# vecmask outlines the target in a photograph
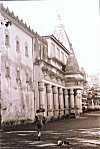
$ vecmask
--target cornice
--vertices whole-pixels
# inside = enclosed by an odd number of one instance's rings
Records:
[[[45,38],[49,38],[55,42],[57,44],[66,52],[68,53],[66,54],[70,54],[69,50],[67,49],[66,48],[56,37],[52,34],[53,35],[43,36]]]
[[[21,21],[18,16],[19,15],[15,16],[13,10],[11,13],[8,7],[6,8],[4,7],[2,3],[0,5],[1,10],[0,8],[1,12],[1,14],[2,14],[8,18],[8,17],[12,18],[15,22],[15,23],[19,23],[19,25],[21,25],[23,27],[29,32],[33,35],[36,33],[33,31],[33,29],[31,29],[29,25],[28,27],[27,24],[23,22],[22,18]]]
[[[31,29],[30,25],[29,27],[26,23],[24,23],[22,19],[20,20],[18,16],[18,14],[16,17],[13,11],[11,13],[8,7],[6,9],[3,5],[3,3],[0,3],[0,11],[2,15],[8,19],[10,19],[10,21],[17,25],[19,27],[34,38],[35,37],[36,38],[37,36],[38,40],[39,40],[45,44],[47,45],[47,41],[41,36],[36,32],[33,31],[35,30]]]

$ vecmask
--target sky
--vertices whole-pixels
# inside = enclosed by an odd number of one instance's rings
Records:
[[[38,34],[43,35],[49,35],[53,33],[55,26],[57,26],[58,20],[58,15],[59,15],[67,33],[71,43],[72,43],[75,54],[79,64],[80,68],[83,67],[88,75],[100,73],[100,26],[99,5],[99,0],[35,0],[31,1],[1,1],[4,5],[4,6],[9,8],[10,10],[14,12],[15,16],[19,15],[19,19],[23,19],[23,21],[27,23],[27,25],[31,27],[33,30],[38,32]]]

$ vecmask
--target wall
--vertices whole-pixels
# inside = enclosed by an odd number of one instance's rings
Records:
[[[2,50],[1,59],[1,101],[2,109],[1,114],[2,118],[2,122],[13,121],[18,121],[22,120],[31,119],[31,121],[34,117],[34,94],[32,86],[33,86],[33,70],[32,47],[32,37],[23,31],[13,23],[12,25],[7,28],[4,26],[2,26],[1,31],[2,39],[2,43],[1,52]],[[6,46],[5,43],[5,28],[9,33],[9,46]],[[19,39],[20,47],[20,53],[17,53],[16,50],[16,37],[20,38]],[[27,58],[25,55],[25,42],[29,43],[28,44],[29,55]],[[6,70],[8,66],[10,69],[10,76],[6,77]],[[17,69],[19,69],[20,73],[20,78],[21,79],[17,80]],[[26,82],[26,78],[28,72],[28,82]]]

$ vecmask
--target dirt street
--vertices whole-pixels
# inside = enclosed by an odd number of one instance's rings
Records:
[[[1,145],[1,149],[5,149],[3,148],[10,149],[32,149],[41,148],[46,149],[50,148],[57,149],[61,148],[74,149],[100,149],[100,111],[98,112],[94,112],[86,113],[75,119],[68,119],[51,122],[47,123],[44,127],[42,132],[42,136],[41,141],[37,141],[37,134],[36,130],[33,125],[28,125],[23,127],[17,128],[13,130],[3,131],[0,132],[1,133],[0,137],[1,141],[0,140]],[[63,141],[66,140],[69,144],[70,145],[65,145],[57,146],[57,141],[59,140]]]

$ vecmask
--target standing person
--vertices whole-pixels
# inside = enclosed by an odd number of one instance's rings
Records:
[[[37,127],[38,135],[38,141],[40,141],[41,137],[41,131],[43,126],[43,122],[42,119],[43,121],[43,116],[38,109],[36,112],[35,118],[35,122]]]
[[[83,114],[85,111],[85,107],[82,108]]]

